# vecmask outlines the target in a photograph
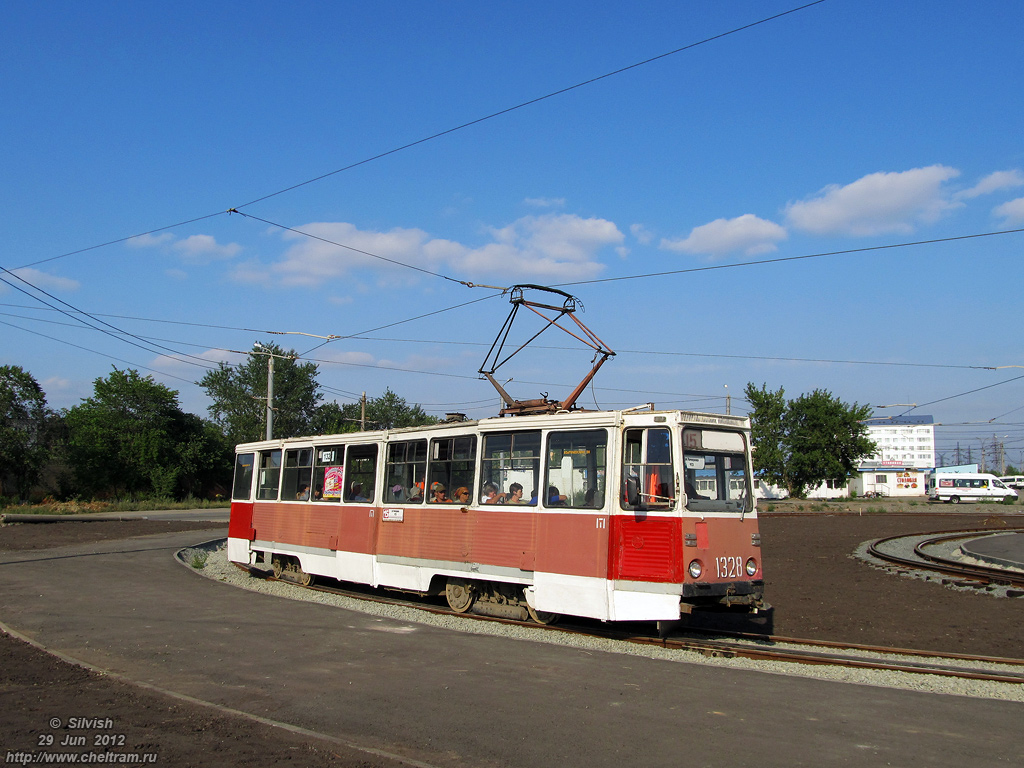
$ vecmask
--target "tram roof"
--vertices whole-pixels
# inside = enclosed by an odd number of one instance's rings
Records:
[[[238,444],[236,450],[262,448],[277,445],[340,442],[372,442],[393,437],[419,435],[425,436],[453,431],[498,432],[565,427],[565,426],[590,427],[627,425],[688,424],[723,427],[730,429],[749,429],[749,418],[740,416],[673,410],[633,410],[591,411],[581,410],[562,413],[456,420],[427,425],[380,430],[289,437]]]

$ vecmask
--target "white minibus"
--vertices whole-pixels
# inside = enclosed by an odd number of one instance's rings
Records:
[[[983,473],[931,473],[929,477],[929,485],[928,496],[929,500],[948,501],[955,504],[961,501],[977,501],[987,499],[1000,500],[1008,496],[1017,499],[1017,492],[1007,486],[998,478],[991,474]]]
[[[1024,476],[1020,475],[1015,476],[1006,476],[998,478],[1008,487],[1018,489],[1024,489]]]

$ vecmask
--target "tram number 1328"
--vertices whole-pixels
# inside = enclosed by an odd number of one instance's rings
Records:
[[[716,570],[716,576],[719,578],[743,578],[743,562],[741,557],[733,557],[723,556],[715,558]]]

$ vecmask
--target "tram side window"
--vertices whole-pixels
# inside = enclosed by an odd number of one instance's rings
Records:
[[[432,503],[465,503],[456,498],[456,492],[463,488],[471,491],[474,487],[476,436],[459,436],[434,439],[430,444],[430,454],[428,474],[427,502]]]
[[[605,499],[607,458],[607,430],[553,432],[548,436],[547,453],[548,458],[545,477],[545,506],[580,508],[603,508]]]
[[[483,437],[482,474],[480,480],[480,497],[484,503],[525,504],[533,497],[535,504],[538,485],[541,453],[541,431],[489,434]],[[492,485],[497,494],[493,503],[487,500]]]
[[[257,500],[277,500],[281,470],[282,449],[260,451],[260,459],[257,492]]]
[[[321,445],[314,449],[313,493],[312,497],[313,501],[335,503],[340,502],[343,493],[344,483],[344,445]]]
[[[313,448],[289,448],[285,453],[284,467],[282,474],[282,487],[281,496],[282,500],[294,500],[309,501],[311,496]]]
[[[377,445],[357,445],[348,447],[344,478],[345,495],[344,500],[349,502],[364,503],[373,501],[376,479]]]
[[[233,500],[248,501],[251,496],[255,454],[251,453],[237,454],[236,457],[232,497]]]
[[[389,443],[387,453],[387,466],[384,496],[386,502],[405,503],[422,503],[424,494],[426,474],[427,440],[415,440]]]
[[[625,430],[623,450],[622,483],[623,487],[622,507],[626,509],[647,510],[665,510],[675,507],[675,483],[672,460],[672,449],[669,429],[664,428],[634,428]]]

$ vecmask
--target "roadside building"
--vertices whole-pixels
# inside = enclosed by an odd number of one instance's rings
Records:
[[[926,493],[925,485],[928,473],[935,467],[935,453],[934,420],[931,415],[904,416],[873,420],[868,424],[869,436],[878,446],[877,452],[861,462],[856,476],[851,479],[849,489],[858,495],[905,496],[920,496]]]

